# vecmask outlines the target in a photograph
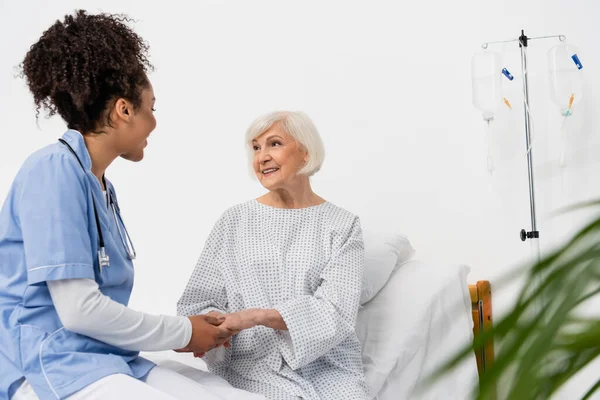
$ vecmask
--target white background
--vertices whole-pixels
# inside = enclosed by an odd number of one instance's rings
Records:
[[[175,1],[145,2],[129,0],[78,1],[56,0],[52,2],[0,0],[0,196],[3,200],[20,165],[29,153],[61,136],[65,128],[61,119],[40,117],[38,129],[31,95],[15,73],[27,50],[53,22],[80,7],[92,12],[124,12],[139,21],[133,27],[150,43],[150,58],[157,70],[150,76],[155,89],[158,125],[149,142],[144,161],[136,165],[119,159],[106,173],[117,188],[124,217],[138,253],[136,283],[130,306],[149,312],[171,314],[214,222],[227,207],[260,195],[264,190],[248,176],[243,140],[246,128],[257,115],[276,109],[304,110],[313,118],[326,144],[327,155],[323,170],[313,178],[314,189],[319,195],[361,216],[364,229],[394,231],[407,235],[423,260],[468,264],[471,268],[470,281],[491,280],[520,265],[532,255],[529,244],[519,241],[520,228],[530,228],[530,222],[519,45],[495,46],[516,80],[504,83],[513,111],[501,107],[491,133],[496,170],[493,176],[487,175],[485,129],[480,113],[471,104],[470,59],[483,42],[516,38],[523,28],[529,36],[562,34],[579,47],[586,81],[584,96],[568,122],[567,169],[558,168],[561,116],[549,97],[547,52],[558,39],[533,41],[529,50],[530,98],[535,133],[534,156],[538,221],[542,254],[566,238],[585,222],[589,212],[551,218],[551,212],[569,204],[600,196],[600,147],[599,122],[600,56],[598,51],[600,3],[592,0],[414,1]],[[495,312],[507,307],[516,290],[495,287]]]

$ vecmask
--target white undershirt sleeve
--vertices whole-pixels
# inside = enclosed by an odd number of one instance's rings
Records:
[[[187,317],[177,316],[153,315],[133,310],[111,299],[100,291],[97,283],[90,279],[67,279],[46,282],[58,315],[65,329],[80,334],[85,335],[113,346],[132,351],[160,351],[184,348],[188,345],[192,334],[192,326],[190,321]]]

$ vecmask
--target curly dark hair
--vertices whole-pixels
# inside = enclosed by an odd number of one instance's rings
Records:
[[[124,23],[132,20],[125,16],[106,14],[88,15],[85,10],[79,10],[73,15],[66,15],[63,22],[57,20],[51,27],[44,32],[38,42],[32,45],[21,64],[21,77],[25,77],[36,106],[36,119],[42,108],[46,109],[49,117],[58,113],[65,121],[69,129],[77,130],[83,134],[94,131],[110,124],[108,109],[119,98],[128,99],[137,110],[141,103],[141,92],[149,83],[146,72],[153,68],[147,58],[148,45],[132,30]]]

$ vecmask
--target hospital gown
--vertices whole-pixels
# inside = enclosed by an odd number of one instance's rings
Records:
[[[188,316],[217,311],[224,313],[235,312],[250,308],[277,309],[288,327],[288,331],[278,331],[262,326],[242,331],[231,339],[231,349],[221,348],[211,351],[204,357],[210,371],[223,377],[236,387],[265,395],[271,399],[345,399],[366,399],[368,395],[361,359],[361,347],[355,332],[355,324],[359,303],[364,257],[361,226],[357,217],[329,202],[301,209],[284,209],[271,207],[252,200],[228,209],[217,222],[208,239],[178,305],[178,314]]]

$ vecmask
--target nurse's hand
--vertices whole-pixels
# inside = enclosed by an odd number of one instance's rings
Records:
[[[225,318],[226,314],[216,311],[212,311],[204,315],[220,319]],[[227,348],[231,347],[230,339],[228,339],[221,345]],[[194,357],[200,358],[204,356],[204,353],[194,353]]]
[[[232,333],[226,329],[220,327],[225,318],[206,315],[197,315],[188,317],[192,324],[192,336],[190,342],[185,348],[176,350],[178,352],[185,352],[204,353],[223,344],[225,342],[231,337]]]

